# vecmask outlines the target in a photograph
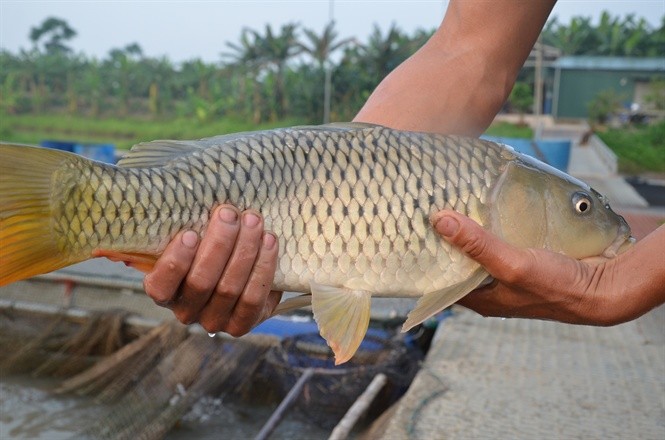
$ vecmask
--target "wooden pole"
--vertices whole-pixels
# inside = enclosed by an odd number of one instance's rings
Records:
[[[255,440],[266,440],[276,428],[283,418],[284,414],[300,394],[304,386],[314,373],[314,369],[310,368],[304,370],[303,374],[289,392],[255,438]]]
[[[342,419],[333,430],[328,440],[346,440],[350,432],[360,417],[365,413],[376,396],[385,385],[387,378],[385,374],[379,373],[372,381],[367,388],[349,409]]]

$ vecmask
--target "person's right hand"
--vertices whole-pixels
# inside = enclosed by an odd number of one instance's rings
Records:
[[[243,335],[256,325],[269,317],[281,299],[282,292],[271,291],[278,255],[278,243],[274,234],[264,231],[263,219],[256,211],[248,210],[241,213],[233,206],[223,204],[213,212],[202,239],[193,231],[183,231],[172,240],[144,280],[145,291],[157,304],[171,309],[178,320],[187,325],[198,321],[204,329],[211,333],[222,331],[235,336]]]

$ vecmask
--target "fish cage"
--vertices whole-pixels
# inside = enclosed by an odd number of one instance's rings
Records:
[[[10,438],[48,438],[52,434],[59,438],[122,439],[178,439],[213,431],[223,436],[250,438],[261,428],[283,396],[307,368],[314,371],[293,411],[289,411],[275,433],[275,438],[290,438],[292,433],[306,433],[313,438],[324,438],[377,374],[384,373],[389,379],[359,425],[365,426],[405,392],[418,368],[423,356],[420,349],[408,345],[401,339],[368,335],[355,356],[344,365],[334,366],[333,355],[318,334],[307,333],[281,339],[270,335],[247,335],[242,338],[210,337],[201,328],[185,326],[174,320],[153,322],[121,310],[90,311],[0,300],[0,389],[9,394],[20,395],[27,386],[48,381],[49,387],[39,391],[39,397],[26,392],[29,399],[14,397],[0,402],[0,408],[13,416],[0,422],[0,432],[8,433]],[[224,414],[224,420],[215,420],[219,414]]]
[[[406,345],[402,339],[388,339],[367,335],[356,353],[348,362],[338,366],[334,366],[334,355],[321,336],[317,333],[307,333],[283,339],[280,344],[268,350],[262,374],[266,375],[269,382],[275,384],[279,389],[279,394],[285,396],[307,369],[313,369],[313,374],[306,384],[295,405],[296,409],[309,420],[326,429],[330,429],[336,425],[345,413],[368,386],[375,376],[382,373],[387,376],[387,382],[366,413],[368,420],[376,417],[404,394],[418,370],[424,355],[419,349]]]

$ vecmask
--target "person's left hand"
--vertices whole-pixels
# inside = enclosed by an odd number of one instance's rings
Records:
[[[156,263],[153,269],[144,279],[144,290],[157,304],[171,309],[178,320],[185,324],[198,322],[208,333],[225,332],[235,336],[240,336],[250,331],[256,325],[269,317],[281,299],[282,292],[271,291],[277,263],[278,245],[276,238],[272,233],[264,231],[263,220],[257,212],[250,210],[240,213],[234,206],[222,205],[213,212],[202,239],[193,231],[183,231],[172,240]]]

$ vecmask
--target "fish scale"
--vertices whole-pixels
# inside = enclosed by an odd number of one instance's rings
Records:
[[[226,135],[194,141],[156,141],[137,145],[117,166],[93,162],[72,154],[1,144],[0,181],[0,285],[100,255],[126,262],[147,272],[172,238],[185,228],[204,234],[210,214],[219,205],[227,202],[241,209],[253,208],[263,215],[266,227],[278,237],[279,253],[273,289],[311,293],[311,304],[322,334],[334,350],[338,363],[347,360],[358,347],[369,321],[369,296],[420,297],[403,328],[410,328],[468,293],[488,276],[482,268],[437,236],[429,222],[430,216],[444,207],[467,215],[512,243],[552,249],[580,258],[599,254],[626,239],[627,227],[586,185],[499,144],[475,139],[402,131],[365,124],[345,124],[314,127],[300,127]],[[574,201],[581,193],[590,206],[599,206],[588,220],[574,213]],[[301,298],[278,306],[278,312],[304,305]],[[560,239],[569,229],[581,245]],[[552,219],[554,215],[569,216],[559,228]]]
[[[159,253],[173,236],[186,227],[202,232],[210,212],[217,204],[230,203],[241,209],[254,208],[265,217],[266,227],[277,234],[281,251],[275,283],[275,288],[308,292],[310,280],[325,284],[342,284],[350,277],[358,285],[382,295],[410,292],[419,297],[423,288],[434,290],[448,281],[440,277],[450,262],[450,248],[442,244],[428,225],[428,216],[440,208],[454,208],[466,215],[471,197],[481,206],[499,171],[500,147],[487,143],[456,142],[456,138],[433,137],[420,134],[405,134],[378,127],[363,132],[300,130],[295,137],[292,129],[248,136],[228,143],[210,146],[173,159],[161,167],[137,168],[116,167],[77,160],[70,168],[72,175],[83,175],[72,193],[55,212],[59,247],[74,253],[89,253],[98,248],[128,252],[137,251]],[[472,151],[483,147],[486,157],[496,161],[487,171],[493,173],[490,179],[470,181],[469,171],[477,160]],[[401,261],[388,261],[391,255],[401,255]],[[452,174],[459,181],[447,183]]]

